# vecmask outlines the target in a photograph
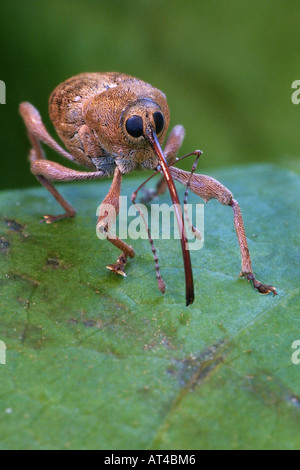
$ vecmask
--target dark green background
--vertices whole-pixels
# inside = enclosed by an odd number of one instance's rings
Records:
[[[5,81],[7,89],[7,105],[0,105],[0,139],[1,157],[0,188],[29,186],[37,183],[30,173],[27,158],[29,146],[24,127],[18,112],[18,104],[24,100],[30,101],[39,109],[50,132],[56,135],[48,116],[47,103],[51,91],[62,81],[77,73],[89,71],[118,71],[137,76],[163,90],[167,95],[171,113],[171,126],[181,122],[187,130],[182,153],[201,147],[205,152],[198,169],[214,174],[213,167],[264,161],[274,162],[300,171],[300,134],[300,107],[291,103],[291,83],[300,78],[299,64],[300,38],[300,7],[297,1],[160,1],[128,1],[124,0],[90,1],[53,0],[49,2],[29,0],[1,0],[0,55],[0,79]],[[46,154],[52,159],[58,159],[50,149]],[[185,168],[192,164],[186,161]]]

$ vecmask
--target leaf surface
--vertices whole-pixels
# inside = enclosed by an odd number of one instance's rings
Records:
[[[98,240],[95,230],[96,209],[108,191],[110,181],[58,186],[65,198],[79,210],[76,219],[49,225],[38,222],[44,214],[59,213],[60,209],[48,193],[42,188],[0,193],[0,338],[7,346],[6,365],[0,365],[0,445],[2,449],[223,449],[299,449],[300,401],[299,369],[291,361],[293,341],[300,339],[299,325],[300,263],[299,245],[300,221],[300,176],[267,164],[219,170],[212,175],[231,189],[242,208],[254,270],[260,281],[276,285],[278,297],[259,295],[246,280],[239,278],[240,256],[230,208],[211,201],[205,208],[205,242],[202,250],[191,252],[195,284],[195,303],[185,308],[183,267],[179,240],[157,240],[156,245],[167,290],[163,297],[157,289],[153,259],[148,240],[132,240],[137,256],[126,266],[127,278],[118,277],[104,268],[118,257],[118,250],[105,241]],[[143,180],[143,175],[138,174],[123,180],[122,194],[130,196]],[[194,194],[188,202],[202,203]],[[168,194],[158,202],[169,202]],[[185,189],[178,187],[182,198]]]

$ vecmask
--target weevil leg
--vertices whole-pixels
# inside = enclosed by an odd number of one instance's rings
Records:
[[[116,167],[112,183],[108,193],[101,204],[99,212],[100,214],[97,223],[97,231],[104,235],[106,239],[119,249],[122,252],[115,263],[107,266],[107,268],[116,273],[126,276],[124,269],[127,262],[128,257],[132,258],[135,256],[135,252],[133,248],[111,232],[111,226],[115,221],[120,209],[120,204],[119,200],[121,191],[122,174],[118,167]]]
[[[76,214],[76,210],[65,200],[51,183],[50,181],[63,182],[69,181],[88,180],[103,178],[103,171],[89,172],[83,172],[69,169],[57,163],[45,159],[37,158],[33,148],[30,153],[31,166],[31,170],[41,184],[50,192],[65,211],[65,213],[57,216],[51,215],[45,215],[44,220],[49,224],[68,217],[74,217]]]
[[[156,249],[153,241],[149,227],[144,216],[143,212],[139,206],[135,203],[138,192],[143,185],[143,184],[132,194],[131,199],[132,203],[134,204],[143,220],[145,226],[148,234],[148,238],[150,243],[154,259],[155,265],[156,275],[157,279],[158,287],[162,294],[164,294],[166,289],[166,287],[163,279],[160,273],[159,262]]]
[[[190,172],[181,170],[175,167],[171,167],[170,170],[173,178],[186,186],[190,180],[190,190],[200,196],[206,203],[211,199],[216,199],[222,204],[232,207],[234,216],[234,223],[240,249],[242,261],[242,266],[240,276],[245,277],[252,282],[254,287],[262,294],[272,293],[277,296],[276,288],[270,285],[264,284],[256,279],[253,271],[250,254],[246,237],[242,215],[240,207],[238,203],[233,197],[232,193],[223,185],[215,179],[205,175],[194,174],[192,179],[190,179]]]
[[[72,170],[53,162],[46,160],[40,141],[45,143],[61,155],[71,161],[75,162],[74,157],[63,149],[49,134],[43,123],[40,115],[34,106],[27,102],[20,104],[19,110],[28,131],[28,135],[32,145],[32,149],[30,150],[29,159],[31,163],[31,170],[41,184],[50,192],[65,211],[63,214],[57,216],[49,215],[45,215],[44,220],[49,224],[68,217],[74,217],[76,213],[75,209],[64,199],[51,183],[50,181],[69,181],[84,180],[102,178],[105,174],[99,171],[91,172],[83,172]]]
[[[35,151],[35,159],[46,159],[40,143],[41,142],[45,143],[59,154],[71,161],[77,163],[75,159],[71,154],[66,151],[51,137],[43,123],[40,115],[37,109],[32,105],[28,102],[22,102],[19,107],[19,111],[24,121],[28,134],[30,140]]]
[[[193,226],[193,225],[189,217],[188,211],[187,208],[188,196],[191,183],[194,174],[197,168],[197,164],[199,159],[203,152],[200,150],[195,150],[197,151],[193,152],[196,156],[186,187],[184,195],[184,208],[185,218],[192,232],[194,233],[195,237],[201,240],[202,238],[201,234],[197,228]]]

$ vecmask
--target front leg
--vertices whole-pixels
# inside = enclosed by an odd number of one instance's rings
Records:
[[[64,182],[68,181],[89,180],[102,178],[104,174],[102,171],[90,172],[82,172],[69,169],[57,163],[44,159],[36,158],[35,151],[33,148],[30,153],[31,167],[31,171],[42,185],[49,191],[65,211],[63,214],[55,216],[53,215],[44,215],[45,222],[49,224],[68,217],[73,217],[76,215],[76,211],[61,195],[52,184],[50,181]]]
[[[112,233],[110,229],[111,226],[115,221],[120,209],[119,201],[121,189],[122,174],[118,167],[116,167],[112,184],[107,195],[104,199],[100,207],[99,213],[100,213],[97,224],[97,231],[104,235],[106,239],[119,249],[122,252],[115,264],[108,265],[107,268],[120,275],[126,276],[124,269],[127,262],[128,255],[132,259],[135,255],[134,249],[129,245]]]
[[[242,269],[240,275],[241,277],[245,277],[252,282],[255,288],[262,294],[269,294],[271,291],[274,295],[278,295],[275,287],[268,285],[262,283],[255,278],[252,268],[250,255],[245,232],[241,210],[239,205],[237,201],[232,198],[229,204],[233,209],[234,215],[234,222],[239,244],[242,257]]]
[[[252,282],[254,287],[262,294],[267,294],[271,292],[275,295],[277,295],[276,288],[270,285],[264,284],[257,280],[253,272],[250,255],[245,232],[241,210],[237,201],[233,197],[232,193],[228,189],[215,179],[205,175],[194,174],[191,181],[190,180],[190,172],[184,171],[174,167],[169,168],[174,179],[187,186],[188,182],[190,181],[190,190],[200,196],[206,203],[211,199],[217,199],[222,204],[232,207],[234,215],[234,223],[239,243],[242,261],[242,266],[240,276],[245,277]]]

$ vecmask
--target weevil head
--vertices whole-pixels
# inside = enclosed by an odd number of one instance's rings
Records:
[[[84,118],[97,137],[105,152],[114,158],[122,173],[128,173],[135,169],[153,169],[158,165],[159,161],[157,156],[149,142],[147,134],[150,128],[156,135],[161,145],[165,138],[169,124],[169,110],[165,95],[160,91],[146,84],[134,89],[122,87],[115,87],[93,98],[84,107]]]

